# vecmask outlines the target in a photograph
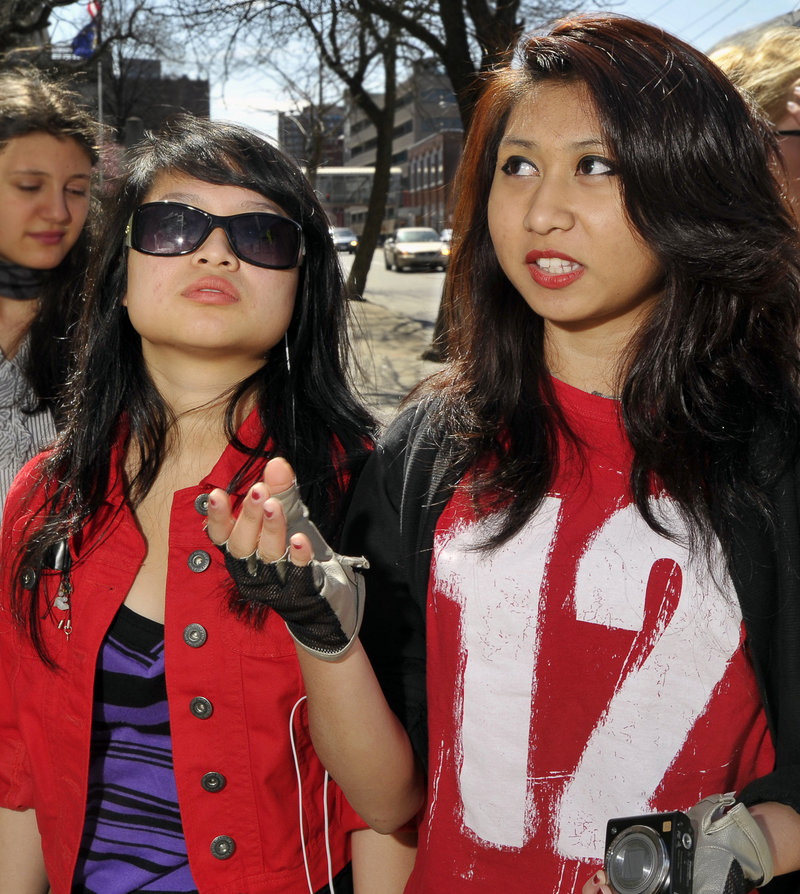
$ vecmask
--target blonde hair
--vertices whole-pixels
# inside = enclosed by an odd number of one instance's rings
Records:
[[[724,47],[710,54],[712,61],[721,68],[738,88],[748,95],[772,124],[776,125],[786,115],[786,105],[793,84],[800,79],[800,27],[783,26],[765,32],[754,47],[733,45]]]

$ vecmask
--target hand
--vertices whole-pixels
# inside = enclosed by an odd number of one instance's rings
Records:
[[[769,846],[759,826],[743,804],[737,804],[732,794],[706,797],[687,812],[695,832],[695,845],[693,894],[733,894],[750,891],[753,887],[766,884],[773,878],[773,862]]]
[[[607,878],[604,870],[601,869],[588,881],[583,885],[582,894],[614,894],[613,890],[607,883]]]
[[[333,660],[345,654],[355,640],[363,617],[364,587],[360,569],[368,567],[366,560],[341,556],[333,552],[310,520],[294,480],[292,469],[285,460],[278,458],[267,463],[263,480],[252,486],[244,500],[239,517],[234,519],[228,494],[217,488],[209,495],[208,536],[224,553],[226,566],[237,588],[230,603],[238,614],[257,626],[263,622],[271,608],[282,617],[295,641],[308,652],[326,660]]]

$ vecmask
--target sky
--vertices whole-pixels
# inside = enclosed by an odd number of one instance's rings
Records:
[[[606,9],[646,20],[680,37],[703,51],[707,51],[727,37],[777,16],[797,11],[800,19],[800,0],[693,0],[614,0],[606,5],[598,1],[592,7],[587,3],[586,9]],[[290,109],[290,104],[261,72],[231,77],[224,84],[211,71],[211,117],[234,121],[261,131],[274,138],[277,134],[277,111]],[[75,32],[75,23],[80,27],[89,19],[82,1],[74,6],[75,16],[66,15],[71,21],[60,35],[53,34],[54,39],[69,39]]]
[[[707,51],[727,37],[775,17],[800,9],[800,2],[769,0],[623,0],[613,5],[615,11],[651,22],[667,30],[703,51]]]
[[[800,10],[800,0],[699,0],[615,0],[606,6],[598,2],[592,9],[606,9],[646,20],[680,37],[704,52],[729,36],[777,16]],[[212,116],[240,122],[275,137],[277,130],[277,115],[273,112],[265,112],[264,81],[256,76],[229,81],[225,86],[212,84]],[[280,102],[271,99],[276,107]]]

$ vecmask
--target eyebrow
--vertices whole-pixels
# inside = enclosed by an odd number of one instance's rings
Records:
[[[199,207],[201,200],[200,195],[177,192],[171,192],[160,197],[157,201],[174,201]],[[275,213],[282,213],[277,204],[264,197],[262,201],[258,201],[254,199],[248,199],[241,202],[240,205],[243,209],[259,208],[263,208]]]
[[[538,144],[534,141],[512,135],[504,137],[501,141],[500,146],[514,146],[529,150],[537,148]],[[567,145],[565,148],[569,148],[578,151],[590,148],[603,147],[604,143],[602,139],[592,137],[584,140],[576,141]]]
[[[48,176],[52,176],[52,173],[48,171],[32,168],[21,168],[9,172],[13,175],[25,175]],[[91,174],[83,173],[75,173],[67,179],[80,179],[91,180]]]

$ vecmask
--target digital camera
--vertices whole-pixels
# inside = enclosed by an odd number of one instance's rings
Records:
[[[607,825],[605,861],[605,869],[609,884],[617,894],[691,894],[692,888],[694,845],[694,833],[688,816],[680,811],[632,817],[611,819]]]

